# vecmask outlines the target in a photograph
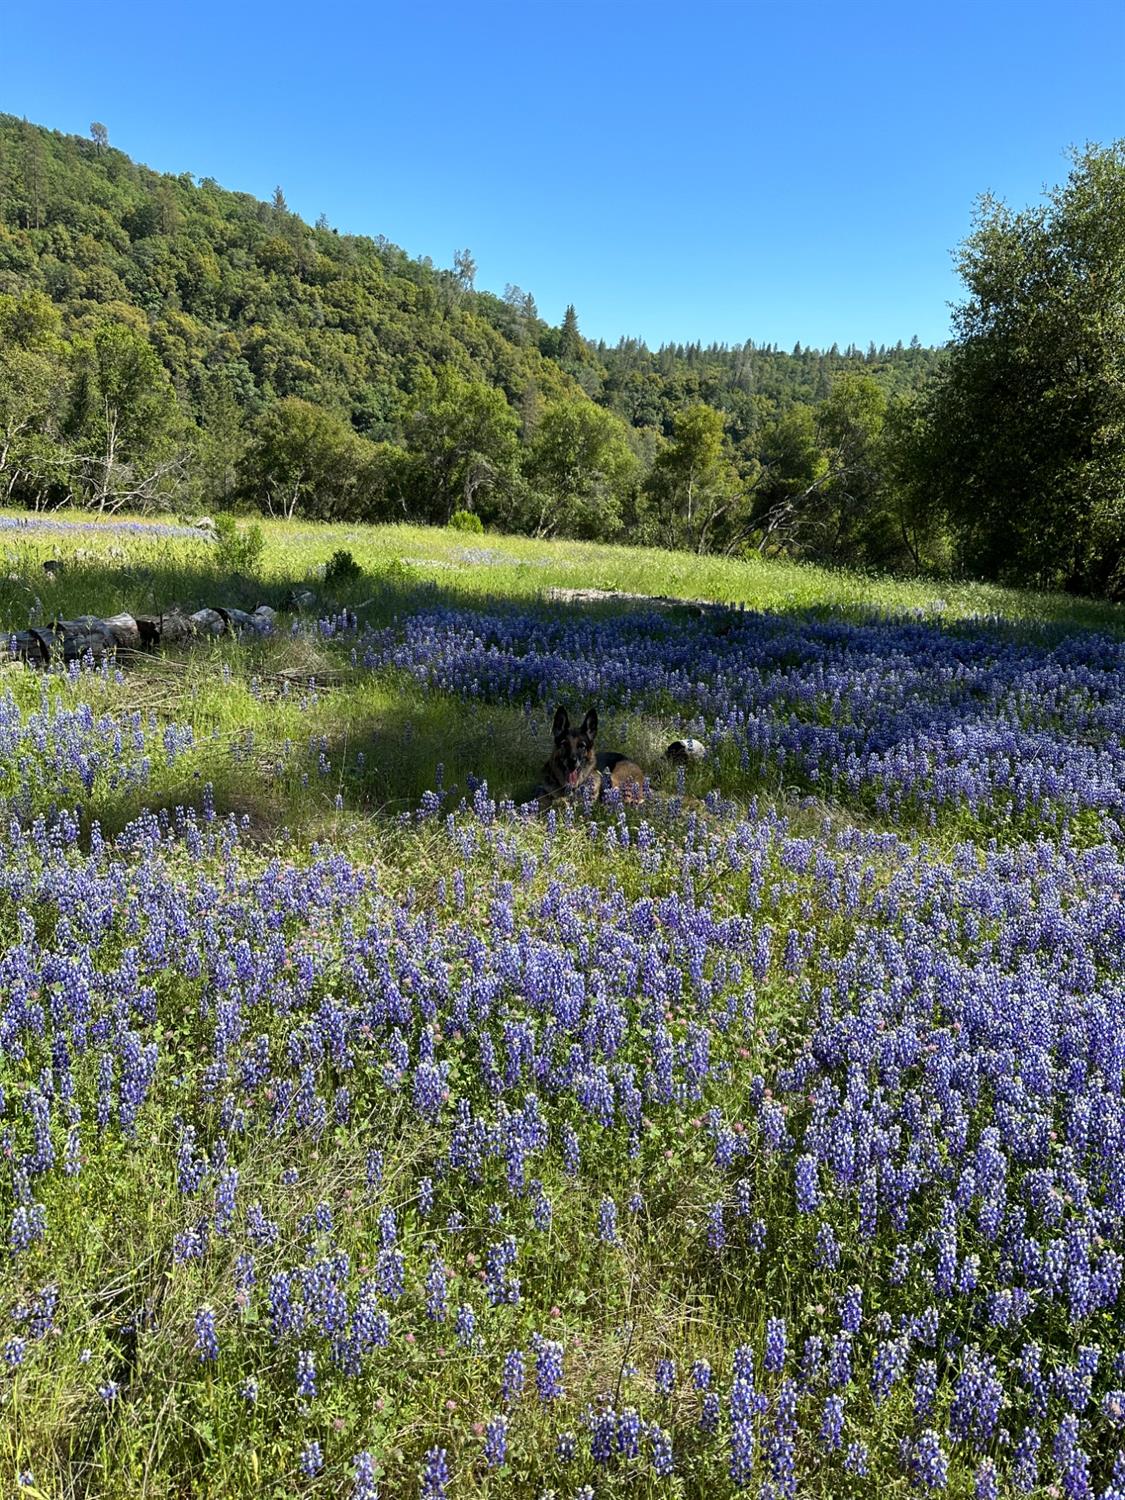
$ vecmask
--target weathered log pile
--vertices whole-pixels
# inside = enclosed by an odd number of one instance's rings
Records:
[[[190,614],[174,610],[155,615],[133,616],[125,613],[109,617],[83,616],[13,633],[9,638],[8,658],[46,666],[58,661],[66,662],[153,649],[163,645],[184,643],[196,637],[251,634],[264,636],[274,630],[277,616],[270,606],[261,604],[252,612],[216,606],[202,609]]]

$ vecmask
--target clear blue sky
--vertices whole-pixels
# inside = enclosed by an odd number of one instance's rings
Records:
[[[531,291],[552,322],[572,300],[587,337],[795,343],[942,341],[959,287],[950,253],[969,228],[974,197],[987,190],[1021,207],[1066,175],[1066,147],[1125,136],[1125,4],[1120,0],[776,0],[766,3],[666,0],[573,0],[569,3],[312,3],[32,4],[8,3],[3,20],[3,110],[83,135],[93,119],[106,123],[113,144],[156,169],[213,176],[223,185],[267,198],[280,182],[292,207],[310,219],[322,212],[341,230],[385,235],[411,252],[450,266],[455,248],[469,246],[478,260],[478,286],[500,292],[509,280]]]

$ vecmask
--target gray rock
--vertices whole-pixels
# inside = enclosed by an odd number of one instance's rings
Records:
[[[225,612],[221,613],[217,609],[205,608],[195,612],[189,617],[195,633],[214,636],[220,636],[226,633],[228,627]]]

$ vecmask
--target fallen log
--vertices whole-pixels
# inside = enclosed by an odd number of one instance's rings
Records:
[[[161,614],[137,617],[137,621],[142,648],[154,648],[162,644],[177,644],[191,639],[195,632],[190,619],[178,610],[172,610]]]
[[[91,657],[97,661],[109,655],[184,643],[196,637],[250,634],[269,635],[276,627],[277,613],[269,606],[261,603],[251,612],[216,606],[185,615],[178,610],[137,617],[124,613],[108,617],[87,615],[13,633],[9,638],[9,657],[45,667],[58,660],[68,662]]]

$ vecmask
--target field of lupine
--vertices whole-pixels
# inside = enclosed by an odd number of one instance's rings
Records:
[[[346,534],[364,570],[347,596],[257,642],[209,642],[166,659],[0,674],[0,1494],[29,1496],[652,1497],[1125,1496],[1125,611],[655,556],[392,530]],[[342,536],[275,530],[261,578],[217,578],[198,539],[151,534],[6,539],[5,628],[26,625],[26,609],[140,607],[157,584],[201,605],[236,587],[281,603],[285,584],[327,558]],[[535,782],[558,701],[602,710],[602,742],[651,766],[655,793],[645,807],[574,806],[541,817],[520,803]],[[736,602],[721,612],[545,601],[549,582],[632,588]],[[708,758],[686,774],[661,766],[659,749],[683,733],[703,740]],[[72,548],[61,577],[39,577],[60,546]]]

